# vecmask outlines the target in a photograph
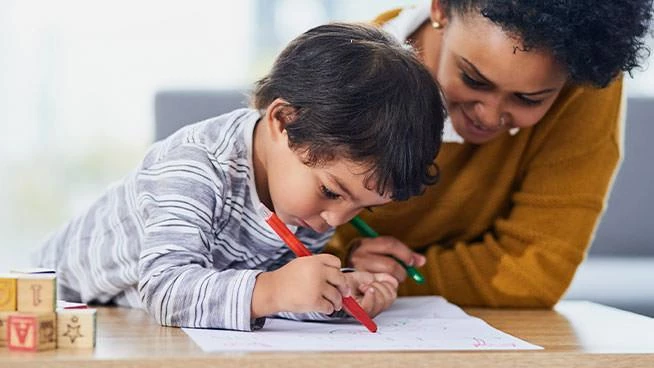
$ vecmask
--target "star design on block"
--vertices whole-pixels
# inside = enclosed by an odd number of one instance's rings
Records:
[[[75,343],[76,338],[85,337],[80,333],[80,329],[81,325],[73,325],[67,324],[67,331],[62,335],[69,337],[71,341],[71,343]],[[78,322],[78,318],[73,316],[72,320],[73,324]]]

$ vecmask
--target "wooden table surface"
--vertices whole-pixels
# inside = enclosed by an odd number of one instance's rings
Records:
[[[405,352],[350,352],[344,353],[322,352],[278,353],[204,353],[180,328],[160,327],[144,311],[119,308],[99,308],[97,347],[92,350],[57,350],[35,353],[12,352],[0,347],[0,367],[138,367],[235,367],[239,368],[262,367],[286,368],[318,366],[323,367],[480,367],[486,368],[499,367],[654,367],[654,319],[587,302],[563,301],[553,310],[527,310],[464,308],[469,314],[480,317],[498,329],[545,348],[539,351],[463,351]]]

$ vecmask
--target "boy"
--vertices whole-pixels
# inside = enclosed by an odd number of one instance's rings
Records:
[[[146,308],[162,325],[250,330],[261,327],[267,315],[306,319],[327,319],[329,314],[341,309],[341,297],[353,294],[372,316],[389,306],[396,296],[397,284],[389,275],[341,272],[338,258],[324,254],[296,259],[256,210],[260,202],[275,212],[315,254],[321,250],[337,225],[345,223],[363,209],[415,196],[438,178],[433,162],[439,148],[444,114],[439,92],[431,77],[412,52],[378,29],[363,25],[333,24],[313,28],[290,43],[277,59],[270,74],[258,82],[253,95],[254,109],[242,109],[180,129],[168,138],[155,144],[135,171],[108,191],[86,211],[53,236],[38,254],[39,264],[58,270],[59,291],[64,299]],[[419,91],[407,96],[406,91]]]

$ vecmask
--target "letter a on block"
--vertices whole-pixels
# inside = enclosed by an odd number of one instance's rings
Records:
[[[11,316],[11,314],[8,319],[8,348],[11,350],[21,350],[36,351],[38,347],[36,339],[37,334],[36,331],[36,317]]]

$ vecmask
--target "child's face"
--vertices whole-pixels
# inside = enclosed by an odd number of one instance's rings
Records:
[[[392,201],[389,196],[380,196],[375,189],[374,183],[368,183],[371,190],[365,187],[366,167],[347,160],[337,159],[323,166],[311,167],[304,164],[299,154],[286,146],[278,147],[275,153],[269,160],[267,174],[270,199],[278,216],[287,224],[310,228],[319,233],[347,222],[362,210],[368,207],[378,206]]]

